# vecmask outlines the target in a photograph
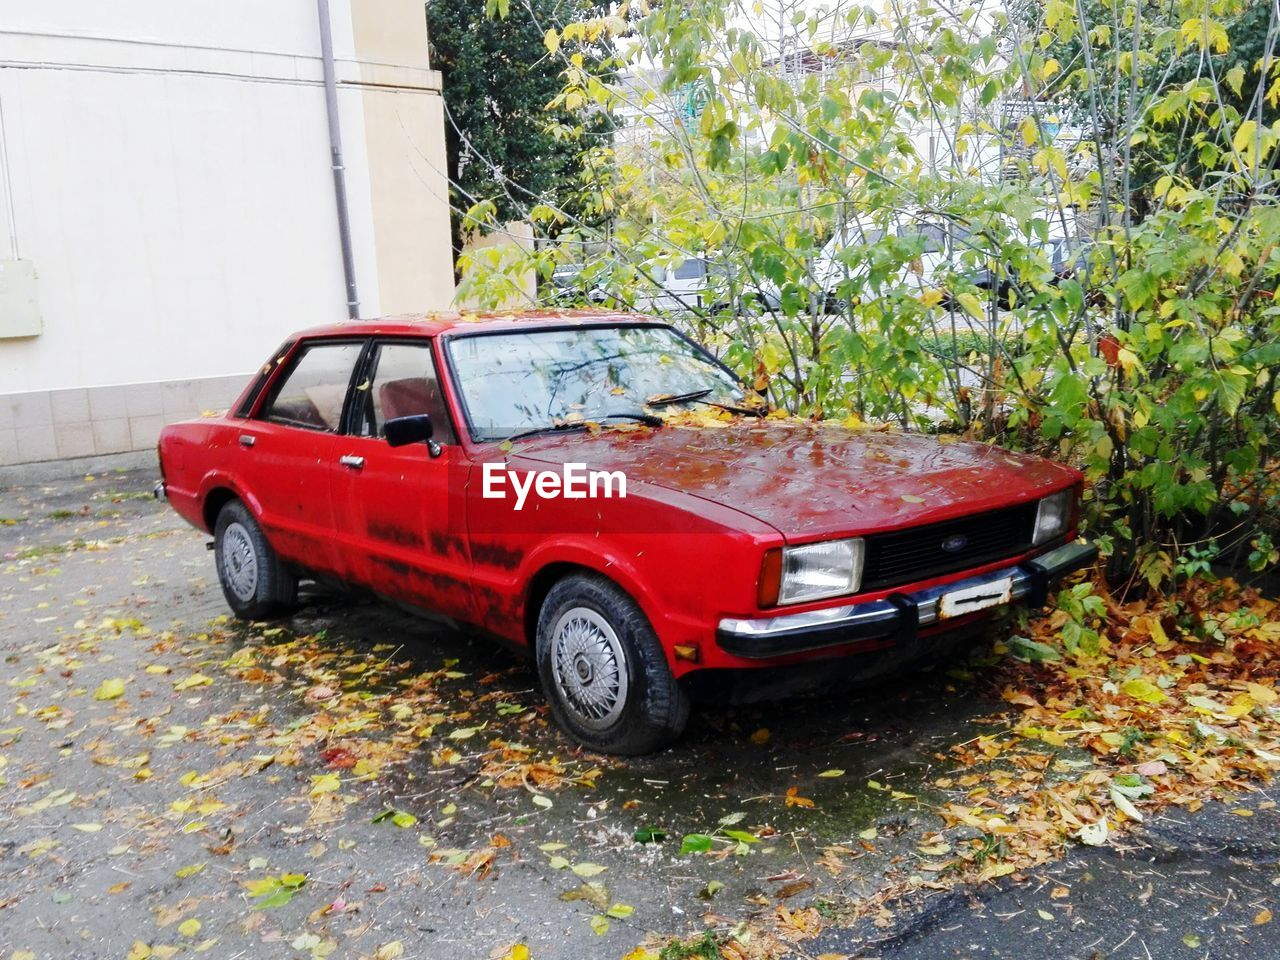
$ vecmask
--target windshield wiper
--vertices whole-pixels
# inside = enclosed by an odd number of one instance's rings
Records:
[[[590,423],[597,423],[612,419],[621,419],[637,421],[646,425],[656,427],[662,425],[664,421],[659,417],[650,414],[626,412],[613,412],[581,420],[557,423],[529,429],[504,438],[509,442],[545,433],[551,433],[582,429],[586,429]]]
[[[692,403],[697,402],[733,413],[756,417],[762,417],[766,415],[768,409],[723,403],[704,399],[713,392],[713,387],[677,395],[659,396],[646,401],[646,406],[655,408],[687,402]]]
[[[646,406],[657,408],[679,403],[696,401],[705,398],[713,392],[713,387],[681,394],[669,395],[662,395],[646,400]]]

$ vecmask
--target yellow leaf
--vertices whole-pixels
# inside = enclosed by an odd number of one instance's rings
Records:
[[[93,699],[100,701],[112,700],[118,698],[124,694],[125,690],[125,681],[122,679],[109,679],[102,682],[93,695]]]
[[[752,743],[759,745],[763,745],[769,741],[771,734],[767,728],[760,728],[753,733],[750,738]]]
[[[336,792],[340,786],[340,778],[335,774],[331,774],[313,775],[311,793],[313,795]]]
[[[1126,374],[1132,374],[1140,365],[1138,358],[1134,353],[1126,348],[1122,347],[1117,351],[1117,358],[1123,369]]]
[[[1121,687],[1122,692],[1133,699],[1152,704],[1157,704],[1167,700],[1167,695],[1157,686],[1144,678],[1135,678],[1125,682]]]
[[[636,947],[622,957],[622,960],[658,960],[658,954],[643,947]],[[521,959],[527,960],[527,957]]]
[[[977,320],[985,320],[985,311],[982,303],[976,294],[969,292],[964,292],[956,295],[955,299],[964,311]]]
[[[530,952],[527,946],[523,942],[512,946],[499,960],[530,960]],[[629,960],[629,956],[623,960]]]
[[[375,960],[397,960],[404,955],[404,948],[401,941],[391,941],[377,947],[374,956]]]
[[[1253,921],[1254,925],[1262,925],[1270,922],[1273,918],[1272,912],[1268,909],[1264,908],[1260,912],[1256,914]]]
[[[1274,689],[1251,682],[1246,685],[1250,696],[1257,704],[1265,706],[1276,702],[1280,697]]]
[[[1244,152],[1245,150],[1256,137],[1257,129],[1257,123],[1253,120],[1245,120],[1240,124],[1232,138],[1232,147],[1239,152]]]
[[[178,931],[183,937],[194,937],[200,930],[202,926],[201,922],[196,919],[188,919],[179,924]]]
[[[558,51],[560,44],[560,34],[554,29],[548,29],[544,36],[544,44],[549,53],[554,54]]]
[[[199,686],[203,686],[212,684],[212,678],[197,672],[181,680],[174,684],[175,691],[182,691]]]
[[[98,823],[79,823],[77,824],[72,824],[73,828],[82,832],[90,833],[99,832],[102,828],[102,824]]]
[[[148,960],[152,955],[151,947],[147,944],[137,939],[132,945],[126,956],[126,960]]]

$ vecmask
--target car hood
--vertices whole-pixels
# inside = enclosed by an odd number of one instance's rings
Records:
[[[674,426],[544,436],[519,441],[508,456],[512,465],[583,463],[588,470],[624,471],[629,484],[652,484],[734,509],[768,523],[788,539],[804,540],[926,523],[1028,501],[1080,481],[1078,471],[1038,457],[1012,453],[995,446],[901,432],[773,420],[743,420],[719,428]]]

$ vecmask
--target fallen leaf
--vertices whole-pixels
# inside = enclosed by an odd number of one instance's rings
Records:
[[[693,853],[702,853],[710,850],[713,845],[713,837],[703,834],[689,834],[683,838],[680,851],[681,855]]]
[[[1145,703],[1156,704],[1162,703],[1168,699],[1167,694],[1157,686],[1147,679],[1139,677],[1126,681],[1120,688],[1125,695]]]
[[[1101,846],[1106,843],[1108,836],[1108,821],[1104,818],[1093,823],[1085,824],[1076,832],[1076,836],[1086,845],[1095,846]]]
[[[93,700],[104,701],[112,700],[122,696],[125,691],[125,680],[121,679],[109,679],[103,681],[95,691],[93,695]]]

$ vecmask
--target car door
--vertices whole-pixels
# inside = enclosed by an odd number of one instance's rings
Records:
[[[366,343],[364,339],[303,341],[298,345],[251,418],[240,423],[234,473],[274,548],[282,557],[315,571],[336,572],[339,563],[334,544],[334,513],[330,484],[336,444],[353,378]]]
[[[669,276],[667,290],[677,309],[690,311],[703,306],[703,295],[706,282],[707,262],[699,257],[689,257],[676,266]]]
[[[345,564],[343,575],[378,592],[451,617],[467,620],[471,613],[470,559],[465,538],[464,493],[469,462],[458,445],[437,372],[432,340],[425,338],[375,340],[364,364],[354,396],[348,430],[341,438],[332,478],[339,545]],[[438,456],[424,443],[392,448],[384,438],[385,423],[393,418],[426,413],[432,418]]]

